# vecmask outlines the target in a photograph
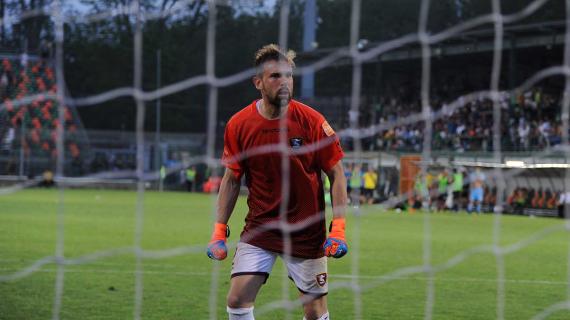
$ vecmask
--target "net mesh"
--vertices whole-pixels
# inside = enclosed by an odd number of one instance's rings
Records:
[[[530,16],[547,4],[547,0],[532,1],[516,13],[502,14],[500,0],[492,0],[492,12],[476,17],[433,34],[428,31],[431,1],[427,0],[421,2],[417,32],[377,44],[365,51],[360,50],[361,0],[351,1],[350,40],[346,46],[337,49],[313,63],[297,68],[300,75],[317,72],[335,65],[339,60],[348,58],[352,67],[349,119],[349,127],[339,132],[339,136],[353,139],[354,163],[363,163],[363,139],[400,125],[423,123],[422,159],[431,159],[433,123],[476,100],[487,99],[492,101],[493,119],[493,156],[496,163],[501,163],[501,103],[504,92],[499,88],[505,35],[504,26]],[[64,24],[66,20],[61,1],[54,1],[50,7],[21,13],[20,19],[41,15],[52,17],[56,43],[54,68],[39,72],[40,76],[31,81],[27,77],[37,66],[14,73],[22,75],[20,90],[0,105],[0,135],[6,136],[9,122],[32,121],[24,118],[26,108],[44,112],[44,118],[57,119],[45,132],[55,134],[54,145],[41,146],[41,132],[29,131],[25,141],[26,146],[38,145],[37,152],[54,152],[56,156],[56,180],[64,179],[64,158],[82,148],[73,135],[67,135],[80,125],[73,110],[78,107],[94,105],[123,97],[133,97],[136,102],[136,146],[137,205],[135,213],[135,232],[132,247],[95,252],[79,257],[66,257],[65,252],[65,232],[64,221],[66,212],[65,189],[60,185],[57,219],[56,251],[53,256],[41,258],[17,272],[0,275],[0,282],[17,281],[38,272],[44,265],[53,264],[57,266],[52,319],[62,318],[65,271],[67,266],[90,263],[110,257],[131,253],[136,256],[134,303],[133,319],[142,319],[144,285],[143,258],[164,259],[175,256],[205,251],[203,246],[193,246],[154,251],[144,249],[142,243],[143,238],[145,182],[158,180],[158,173],[145,172],[144,141],[145,103],[202,85],[208,85],[206,154],[188,160],[183,166],[169,169],[173,172],[194,163],[205,162],[214,169],[219,168],[219,161],[216,157],[217,125],[219,120],[218,97],[220,89],[250,78],[255,72],[250,68],[221,78],[216,75],[216,57],[217,7],[229,3],[222,1],[208,1],[208,23],[205,49],[206,65],[205,74],[195,76],[149,91],[143,89],[143,24],[153,19],[180,14],[191,1],[180,1],[166,10],[158,12],[145,12],[139,1],[94,15],[86,15],[80,18],[91,23],[123,15],[130,17],[134,22],[133,85],[79,98],[66,97],[64,69]],[[353,294],[353,319],[364,319],[362,293],[405,276],[422,275],[426,277],[426,286],[424,319],[433,319],[436,295],[435,278],[438,273],[453,268],[475,254],[486,252],[494,254],[497,272],[496,318],[505,319],[505,287],[506,279],[505,256],[525,248],[551,234],[570,228],[570,224],[545,229],[509,246],[502,246],[502,215],[500,211],[494,216],[493,245],[470,248],[439,265],[433,264],[432,249],[432,216],[425,213],[423,223],[423,265],[405,267],[371,279],[365,283],[359,282],[361,254],[361,217],[364,213],[358,205],[350,210],[352,217],[349,231],[351,235],[350,274],[347,280],[336,281],[329,286],[331,293],[347,287]],[[419,44],[421,48],[421,112],[409,115],[391,123],[374,123],[366,128],[360,125],[363,83],[363,64],[391,51],[412,44]],[[493,60],[488,89],[463,95],[441,109],[435,111],[430,104],[431,70],[434,47],[459,34],[487,24],[494,25]],[[542,69],[510,92],[524,92],[546,78],[558,75],[565,76],[562,110],[562,134],[563,148],[567,154],[570,80],[570,33],[566,31],[564,42],[564,64]],[[256,307],[256,315],[261,317],[276,309],[287,309],[286,319],[292,319],[292,310],[301,305],[302,301],[290,299],[290,286],[285,272],[282,278],[281,299]],[[218,300],[221,274],[219,262],[212,262],[210,290],[208,297],[210,319],[217,319],[219,305],[226,302]],[[274,10],[279,12],[279,32],[277,41],[282,48],[288,47],[291,0],[279,1]],[[517,169],[505,174],[501,169],[494,169],[493,178],[498,182],[496,194],[498,208],[504,206],[505,181],[516,174]],[[557,311],[570,309],[569,299],[553,304],[535,315],[534,319],[545,319]],[[291,155],[286,144],[286,134],[281,134],[281,144],[256,151],[260,153],[279,151],[285,160]],[[0,194],[7,196],[29,186],[30,181],[0,190]],[[288,235],[291,230],[312,223],[305,220],[300,226],[288,224],[283,218],[278,226]],[[281,216],[285,217],[288,194],[283,194],[283,202],[280,210]],[[282,161],[283,177],[288,177],[289,161]],[[254,8],[259,5],[258,1],[245,1],[240,5]],[[548,155],[552,149],[548,148],[533,156],[539,159]],[[570,16],[570,0],[566,0],[566,17]],[[565,177],[565,190],[570,189],[570,177]],[[283,179],[283,190],[288,190],[289,180]],[[425,160],[420,166],[424,173],[429,163]],[[379,210],[391,204],[389,200],[378,206]],[[4,59],[3,69],[9,68],[10,60]],[[6,17],[4,23],[18,18]],[[570,298],[570,280],[567,293]],[[290,249],[290,239],[285,247]]]

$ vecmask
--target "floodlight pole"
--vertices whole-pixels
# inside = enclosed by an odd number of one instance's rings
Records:
[[[25,118],[27,114],[27,109],[26,112],[25,111],[21,120],[21,140],[20,151],[19,172],[19,177],[21,180],[24,175],[24,157],[25,151],[24,153],[25,135]]]
[[[305,4],[303,38],[303,51],[306,52],[313,51],[315,48],[314,44],[316,39],[317,19],[317,11],[316,0],[306,0]],[[304,98],[313,98],[315,94],[314,86],[314,82],[315,76],[313,71],[307,72],[302,75],[301,87],[301,96]]]
[[[161,153],[160,141],[161,119],[161,99],[159,96],[156,100],[156,123],[155,146],[155,163],[158,176],[159,184],[158,183],[159,191],[163,191],[163,180],[161,168],[162,168]],[[156,67],[156,84],[157,90],[161,87],[161,51],[162,50],[158,49],[156,55],[157,62]]]

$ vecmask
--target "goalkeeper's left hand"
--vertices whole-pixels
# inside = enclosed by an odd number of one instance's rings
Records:
[[[348,248],[345,237],[345,218],[334,218],[330,226],[329,235],[324,244],[325,256],[330,257],[337,258],[341,258],[348,252]]]

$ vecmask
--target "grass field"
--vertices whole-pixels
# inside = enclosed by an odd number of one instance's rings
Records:
[[[339,260],[329,260],[330,285],[329,308],[333,319],[355,319],[354,304],[362,302],[362,319],[424,319],[429,274],[405,271],[423,264],[425,215],[386,212],[364,207],[361,218],[356,219],[350,214],[347,234],[351,250],[348,256]],[[225,295],[228,289],[231,258],[216,265],[206,257],[203,250],[211,231],[213,197],[199,194],[146,192],[144,202],[143,248],[148,251],[166,253],[167,257],[150,257],[143,260],[143,319],[210,319],[209,303],[213,270],[219,272],[217,291],[217,319],[225,319]],[[434,277],[433,319],[494,319],[497,315],[498,260],[491,250],[470,250],[477,247],[493,245],[494,235],[494,217],[490,215],[472,216],[462,213],[437,213],[430,216],[432,265],[440,267]],[[503,216],[501,220],[500,246],[507,250],[504,256],[504,313],[506,319],[530,319],[551,305],[568,300],[568,260],[570,240],[561,220],[556,219]],[[65,256],[69,259],[79,258],[97,252],[134,246],[136,193],[125,191],[85,190],[65,190],[64,195],[65,229]],[[135,302],[135,255],[129,251],[66,267],[61,319],[132,319]],[[56,239],[56,221],[59,199],[58,190],[28,190],[7,196],[0,196],[0,276],[12,275],[42,258],[55,255]],[[0,281],[0,319],[51,319],[57,266],[50,262],[27,276],[11,281]],[[284,309],[270,309],[269,304],[282,298],[285,282],[293,299],[297,293],[292,284],[284,278],[280,261],[268,282],[262,289],[256,305],[256,319],[285,319]],[[241,197],[231,222],[233,233],[230,239],[234,244],[241,229],[246,208],[245,199]],[[570,311],[556,311],[547,319],[570,319]],[[357,297],[349,287],[352,282],[362,284],[363,292]],[[294,308],[292,319],[303,319],[299,308]]]

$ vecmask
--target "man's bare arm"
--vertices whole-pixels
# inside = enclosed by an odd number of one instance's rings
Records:
[[[220,223],[227,224],[228,221],[232,213],[239,195],[240,187],[240,180],[238,180],[232,169],[226,168],[224,175],[222,179],[218,196],[216,212],[217,214],[216,218],[216,222]]]
[[[326,174],[329,179],[331,187],[330,191],[331,195],[333,210],[333,218],[345,218],[346,206],[348,201],[347,194],[347,183],[342,164],[340,160],[336,165],[331,168]]]
[[[348,251],[348,247],[345,236],[345,228],[346,222],[345,217],[347,201],[347,185],[342,164],[340,161],[327,172],[326,172],[331,184],[331,196],[333,208],[333,217],[328,236],[323,246],[325,252],[325,256],[337,258],[343,257]]]
[[[229,229],[227,223],[231,215],[236,203],[240,188],[240,181],[231,169],[226,169],[226,170],[222,179],[218,196],[216,218],[216,222],[214,225],[214,229],[206,252],[209,258],[217,260],[224,260],[227,256],[227,249],[226,242],[229,235]]]

